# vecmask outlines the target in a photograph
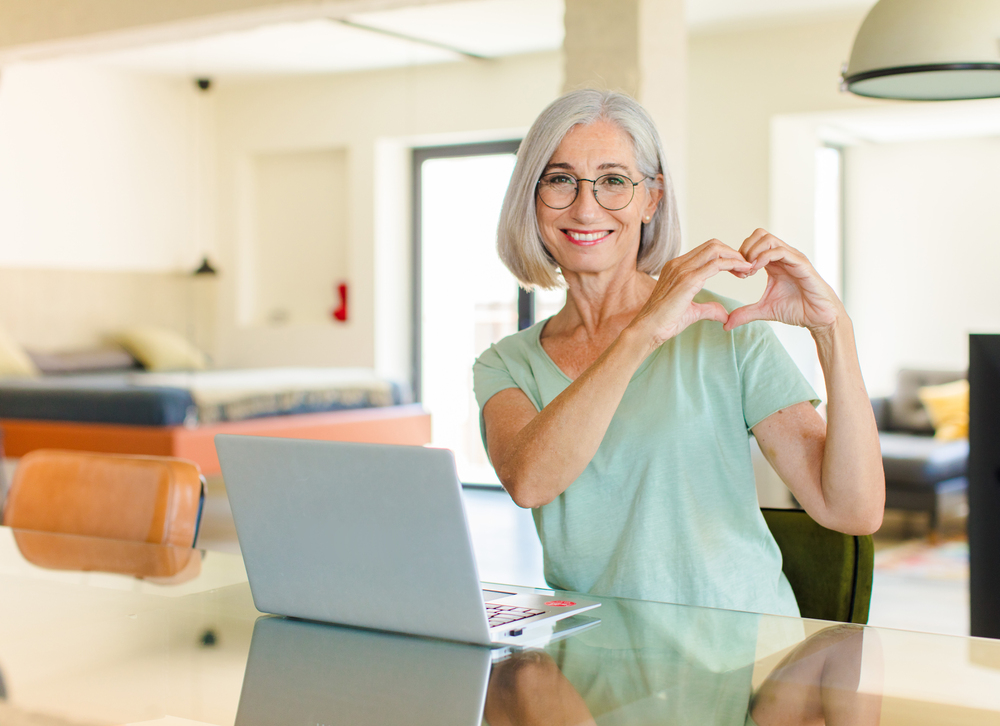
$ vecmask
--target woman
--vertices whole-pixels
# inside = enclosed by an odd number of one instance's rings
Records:
[[[840,301],[803,255],[763,230],[757,230],[736,250],[714,239],[679,257],[677,213],[661,146],[649,116],[633,99],[617,94],[586,90],[563,95],[539,116],[523,142],[501,214],[497,240],[501,257],[523,285],[567,286],[566,304],[558,314],[489,348],[475,363],[475,385],[486,449],[504,487],[519,506],[531,508],[543,547],[546,579],[553,588],[779,614],[798,614],[794,596],[781,571],[781,556],[758,509],[751,461],[749,433],[813,519],[827,527],[858,535],[878,528],[884,504],[884,484],[876,427],[858,364],[851,323]],[[827,423],[815,412],[815,395],[762,319],[807,327],[815,339],[827,386]],[[741,307],[702,288],[721,271],[744,278],[764,270],[769,280],[759,302]]]

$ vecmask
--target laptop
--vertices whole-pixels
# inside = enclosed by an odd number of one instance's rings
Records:
[[[535,645],[555,636],[564,636],[598,622],[591,618],[574,617],[570,628],[552,624],[600,605],[574,596],[536,594],[531,588],[500,586],[481,587],[452,452],[445,449],[229,435],[217,435],[215,441],[255,606],[262,612],[308,620],[493,646]]]

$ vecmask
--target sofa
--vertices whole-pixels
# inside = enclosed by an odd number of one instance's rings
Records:
[[[878,428],[886,481],[886,508],[928,512],[931,537],[936,536],[939,519],[939,503],[944,495],[966,491],[968,485],[966,477],[969,447],[967,438],[945,442],[934,438],[934,427],[918,395],[918,389],[924,386],[943,384],[966,378],[965,371],[945,371],[903,369],[898,372],[896,389],[891,396],[871,399]]]

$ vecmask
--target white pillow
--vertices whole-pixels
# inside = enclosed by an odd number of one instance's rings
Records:
[[[14,376],[19,377],[35,377],[41,374],[24,349],[0,326],[0,377]]]

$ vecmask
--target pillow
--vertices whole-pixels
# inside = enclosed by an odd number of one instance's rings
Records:
[[[39,371],[23,348],[0,327],[0,377],[10,376],[23,377],[35,377],[39,376]]]
[[[115,339],[124,348],[148,370],[153,371],[194,370],[203,370],[207,368],[207,357],[181,335],[168,329],[151,326],[137,326],[121,332]]]
[[[898,371],[896,389],[889,402],[889,430],[931,434],[934,432],[934,427],[926,408],[919,399],[918,390],[923,387],[950,383],[966,377],[965,371],[910,369],[903,368]]]
[[[918,396],[926,409],[935,429],[935,438],[942,441],[951,441],[968,437],[969,413],[969,383],[964,379],[949,383],[933,386],[925,386],[918,389]]]
[[[31,351],[29,354],[33,362],[43,375],[61,375],[85,373],[113,372],[135,370],[139,368],[138,361],[123,348],[116,346],[106,348],[45,353]]]

